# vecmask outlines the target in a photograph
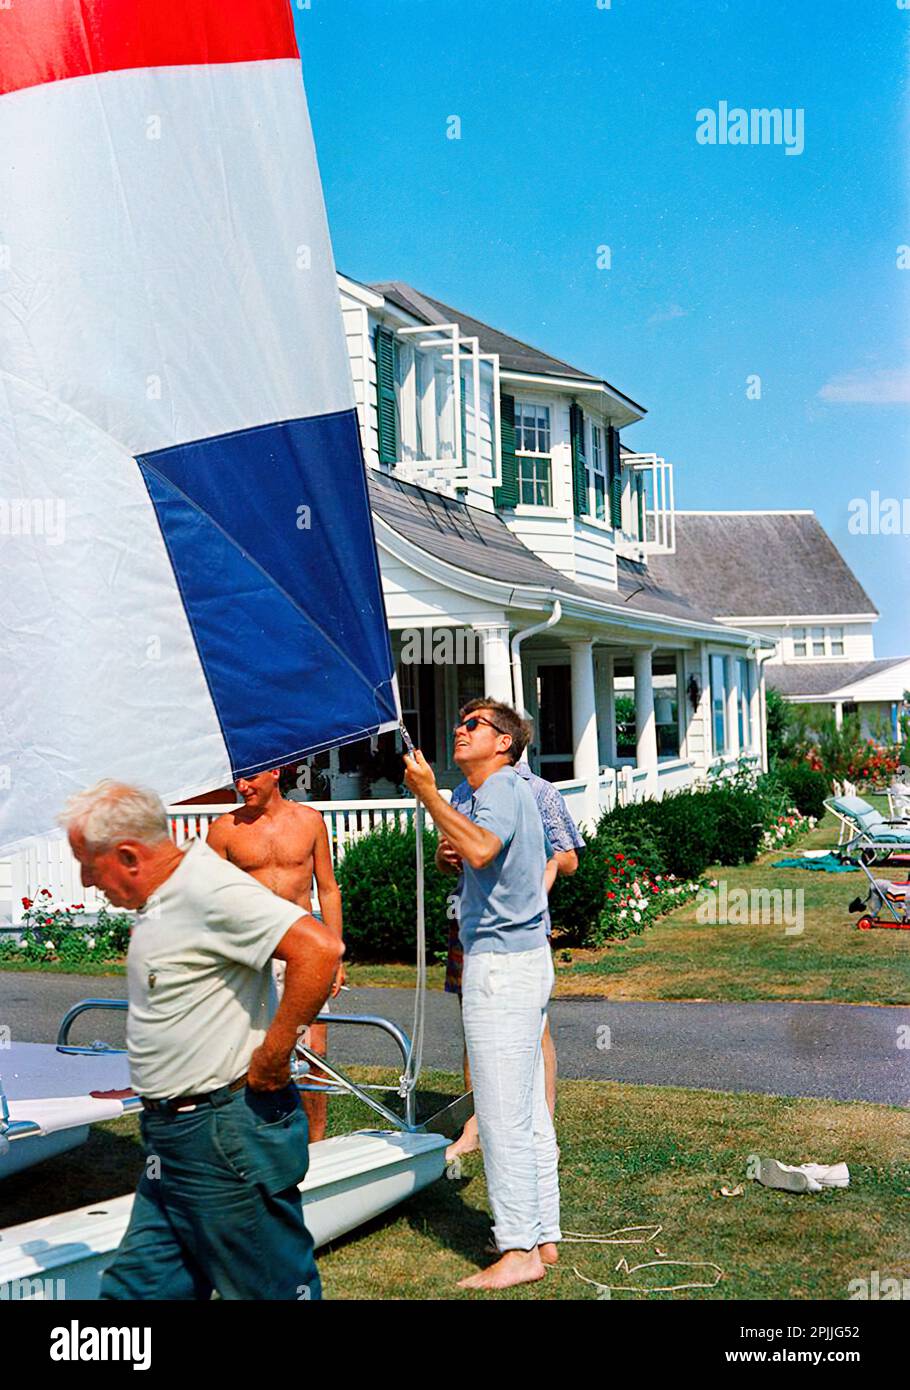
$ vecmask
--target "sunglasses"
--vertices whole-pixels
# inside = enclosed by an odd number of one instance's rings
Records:
[[[462,728],[471,733],[475,731],[479,725],[484,724],[489,726],[501,734],[509,732],[502,729],[490,720],[476,716],[472,716],[453,726],[453,734],[457,734]]]

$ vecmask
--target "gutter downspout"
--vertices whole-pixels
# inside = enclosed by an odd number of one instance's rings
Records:
[[[515,706],[523,716],[527,717],[527,711],[524,702],[523,679],[521,665],[520,648],[525,639],[549,628],[558,623],[562,615],[561,602],[556,599],[549,617],[545,620],[515,633],[511,640],[511,661],[513,696]],[[527,749],[522,755],[522,761],[527,761]]]

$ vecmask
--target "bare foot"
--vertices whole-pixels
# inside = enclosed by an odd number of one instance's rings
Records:
[[[540,1244],[537,1248],[541,1259],[544,1264],[550,1266],[556,1265],[559,1259],[558,1246],[556,1243],[549,1242]]]
[[[511,1250],[504,1253],[499,1260],[486,1269],[459,1281],[458,1287],[470,1289],[493,1290],[503,1289],[519,1284],[538,1281],[546,1276],[546,1268],[536,1247],[530,1251]]]
[[[455,1158],[474,1152],[480,1151],[479,1135],[476,1117],[471,1117],[467,1122],[460,1137],[446,1149],[446,1160],[450,1161]]]

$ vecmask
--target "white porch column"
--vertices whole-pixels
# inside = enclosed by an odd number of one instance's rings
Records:
[[[761,663],[751,659],[749,666],[750,692],[750,724],[752,747],[752,751],[763,756],[764,738],[763,734],[762,701],[761,691],[763,676],[763,669]]]
[[[616,759],[616,736],[614,670],[614,652],[600,648],[598,652],[596,666],[596,701],[599,755],[599,761],[602,766],[615,767]]]
[[[645,796],[657,797],[658,787],[658,766],[655,713],[654,709],[652,663],[653,646],[633,649],[636,725],[636,768],[646,770],[647,778],[644,789]]]
[[[727,688],[726,709],[726,734],[727,754],[734,757],[740,753],[739,724],[739,710],[740,690],[738,662],[734,655],[726,654],[724,658],[725,666],[725,683]]]
[[[843,701],[838,700],[834,702],[834,709],[835,725],[838,730],[842,729],[843,719]]]
[[[598,792],[599,762],[595,681],[592,640],[569,641],[571,657],[571,685],[574,776],[586,782],[586,822],[593,827],[599,815]]]
[[[484,670],[484,695],[512,705],[513,699],[509,643],[510,637],[508,624],[472,624],[473,630],[478,634],[482,647],[482,659]]]

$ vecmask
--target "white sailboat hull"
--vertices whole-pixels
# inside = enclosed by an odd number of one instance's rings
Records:
[[[439,1178],[444,1171],[447,1140],[438,1134],[362,1131],[321,1141],[310,1148],[310,1169],[300,1189],[305,1220],[319,1248],[385,1212]],[[20,1300],[51,1299],[97,1299],[102,1271],[109,1265],[128,1225],[133,1201],[131,1194],[0,1231],[0,1299]]]

